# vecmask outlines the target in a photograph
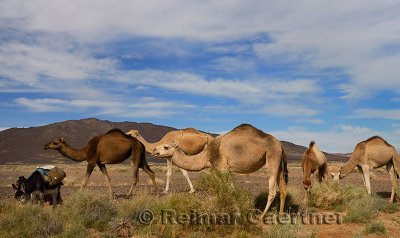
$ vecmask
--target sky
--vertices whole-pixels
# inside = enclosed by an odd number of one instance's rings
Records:
[[[400,1],[313,1],[225,0],[211,1],[151,0],[141,1],[29,0],[1,0],[0,6],[0,130],[15,127],[30,127],[68,120],[92,117],[113,121],[147,122],[179,128],[192,127],[209,132],[224,133],[243,123],[248,123],[280,139],[306,146],[314,139],[322,150],[330,152],[351,152],[357,143],[378,134],[400,149]]]

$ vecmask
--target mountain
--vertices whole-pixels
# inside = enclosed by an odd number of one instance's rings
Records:
[[[46,163],[61,162],[74,162],[65,158],[56,151],[50,150],[45,151],[43,148],[46,143],[57,138],[64,138],[69,144],[75,148],[81,148],[93,137],[99,134],[102,134],[114,128],[118,128],[126,132],[132,129],[136,129],[150,142],[155,142],[159,140],[168,132],[176,129],[171,127],[156,125],[149,123],[125,122],[112,122],[105,120],[100,120],[93,118],[87,118],[89,119],[73,120],[51,124],[44,126],[25,128],[12,128],[0,132],[0,164],[13,163],[42,164]],[[290,160],[300,160],[302,155],[306,148],[289,142],[283,142],[287,151]],[[328,154],[328,159],[333,160],[345,160],[346,157]],[[149,158],[150,161],[159,161],[161,160]]]

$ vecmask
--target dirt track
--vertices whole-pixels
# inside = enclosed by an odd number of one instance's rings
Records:
[[[13,199],[13,192],[11,184],[16,182],[19,175],[29,176],[37,165],[0,165],[0,199]],[[343,224],[339,225],[310,225],[310,230],[316,231],[317,237],[352,237],[356,234],[362,232],[364,228],[364,224]],[[132,174],[129,165],[121,164],[123,165],[112,165],[108,166],[109,173],[113,184],[114,191],[120,200],[129,191]],[[64,199],[68,199],[68,195],[72,192],[78,190],[81,181],[84,175],[86,164],[80,163],[78,164],[63,164],[57,165],[66,171],[67,175],[64,181],[65,186],[62,189],[62,195]],[[255,196],[266,191],[268,185],[266,180],[264,171],[260,170],[250,175],[235,175],[236,182],[235,186],[248,190]],[[377,193],[382,197],[389,200],[391,185],[389,176],[385,170],[374,170],[375,175],[371,181],[372,190]],[[387,235],[382,237],[400,237],[400,212],[392,214],[381,214],[378,219],[383,222],[387,230]],[[302,195],[302,172],[300,166],[295,163],[289,163],[289,188],[297,190]],[[189,187],[181,173],[178,169],[174,169],[172,175],[170,187],[170,193],[179,193],[189,191]],[[104,177],[98,169],[93,172],[88,185],[90,189],[107,192],[107,188]],[[156,178],[160,191],[165,186],[165,165],[155,164],[151,164],[152,169],[156,172]],[[134,193],[144,189],[151,189],[151,181],[147,174],[140,170],[139,177],[139,182],[135,188]],[[352,173],[341,181],[344,183],[362,186],[362,181],[361,176],[357,173]],[[199,177],[199,173],[189,173],[191,179],[196,189],[196,182]],[[380,237],[376,235],[371,235],[367,237]]]

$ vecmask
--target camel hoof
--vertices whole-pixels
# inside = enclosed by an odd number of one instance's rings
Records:
[[[196,192],[196,190],[190,190],[189,193],[192,194]]]
[[[168,194],[168,190],[165,190],[160,193],[163,195],[164,195]]]

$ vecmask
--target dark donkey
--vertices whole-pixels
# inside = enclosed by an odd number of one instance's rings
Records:
[[[12,186],[15,191],[15,198],[22,201],[26,200],[30,197],[32,204],[37,196],[39,196],[39,200],[42,205],[46,201],[50,200],[50,204],[52,204],[55,208],[57,204],[62,202],[60,191],[60,187],[64,184],[60,183],[53,185],[49,185],[44,179],[42,175],[39,171],[35,171],[27,180],[24,176],[20,176],[15,186],[13,183]]]

